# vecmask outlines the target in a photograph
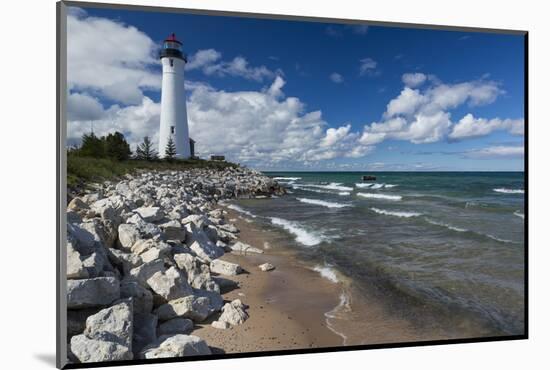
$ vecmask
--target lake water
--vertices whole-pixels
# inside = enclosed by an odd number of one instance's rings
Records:
[[[305,172],[267,172],[287,188],[289,194],[276,198],[238,200],[233,206],[251,220],[281,233],[290,248],[296,249],[302,257],[319,265],[327,276],[334,270],[348,277],[359,290],[376,290],[392,309],[408,316],[419,325],[434,325],[439,330],[452,331],[457,324],[483,328],[479,333],[490,335],[522,334],[524,330],[524,173],[467,172],[463,173],[400,173],[394,172],[370,173],[378,178],[370,183],[360,180],[363,173]]]

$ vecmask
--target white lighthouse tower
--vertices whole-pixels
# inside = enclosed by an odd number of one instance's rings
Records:
[[[187,61],[186,57],[182,50],[182,43],[176,39],[175,34],[171,34],[163,43],[163,46],[160,52],[160,58],[162,65],[162,80],[161,103],[160,125],[159,142],[159,156],[164,157],[166,148],[171,136],[176,146],[176,158],[189,158],[191,155],[187,116],[185,91],[184,84],[184,68]]]

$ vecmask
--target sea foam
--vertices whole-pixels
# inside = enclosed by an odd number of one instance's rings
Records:
[[[256,218],[257,216],[250,212],[246,210],[245,210],[237,205],[233,204],[229,204],[228,206],[227,204],[227,208],[234,210],[238,212],[246,215],[253,218]]]
[[[348,207],[352,206],[350,204],[346,204],[334,202],[330,202],[316,199],[302,198],[296,198],[299,202],[305,203],[322,206],[329,208],[341,208]]]
[[[466,232],[469,230],[461,228],[445,223],[426,218],[426,221],[434,225],[444,227],[453,231],[460,232]]]
[[[395,211],[389,211],[372,207],[371,210],[379,214],[399,217],[406,218],[414,217],[422,215],[423,214],[415,212]]]
[[[301,179],[301,177],[275,177],[272,179],[277,180],[281,180],[296,181]]]
[[[340,183],[333,182],[326,185],[310,184],[301,184],[302,187],[310,187],[329,190],[344,191],[351,191],[354,189],[351,187],[344,186]]]
[[[354,185],[358,188],[380,189],[383,188],[392,188],[397,186],[399,186],[395,184],[375,183],[357,183]]]
[[[515,211],[513,214],[516,216],[520,217],[520,218],[524,219],[524,214],[519,211]]]
[[[369,188],[373,185],[375,184],[372,183],[357,183],[354,185],[358,188]]]
[[[301,185],[292,184],[292,188],[295,189],[312,192],[323,194],[334,194],[334,192],[317,189],[313,188],[305,187]]]
[[[335,270],[329,266],[323,266],[317,265],[312,269],[317,272],[324,278],[334,283],[338,283],[339,281],[336,274]]]
[[[402,196],[396,195],[379,194],[369,193],[357,193],[357,195],[366,198],[382,199],[387,200],[398,201],[402,199]]]
[[[290,221],[283,219],[275,217],[271,217],[272,224],[279,226],[286,230],[295,236],[295,240],[300,243],[306,246],[313,246],[318,244],[322,242],[322,239],[316,235],[304,229],[301,225],[296,222]]]
[[[521,189],[514,189],[500,188],[496,188],[492,190],[498,193],[513,194],[523,194],[525,190]]]
[[[344,289],[339,296],[339,302],[337,306],[324,314],[326,318],[327,327],[336,334],[340,336],[343,340],[342,345],[347,345],[347,336],[343,333],[335,328],[330,319],[336,319],[340,318],[345,317],[352,311],[351,306],[351,299]]]

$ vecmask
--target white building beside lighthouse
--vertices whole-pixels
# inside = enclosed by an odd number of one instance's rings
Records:
[[[164,40],[160,56],[162,67],[161,113],[160,113],[159,152],[160,158],[164,157],[166,148],[171,136],[176,146],[176,158],[186,159],[192,156],[187,117],[185,89],[184,86],[184,68],[187,61],[185,55],[182,50],[182,43],[176,39],[175,33]]]

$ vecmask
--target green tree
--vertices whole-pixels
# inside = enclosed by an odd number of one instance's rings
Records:
[[[78,155],[82,156],[89,157],[101,158],[105,156],[105,152],[104,143],[102,139],[97,137],[93,132],[89,134],[84,134],[82,138],[82,143],[81,147],[77,151]]]
[[[156,159],[158,158],[157,153],[154,149],[153,150],[152,144],[148,136],[146,136],[141,144],[139,144],[136,150],[136,159],[151,161]]]
[[[119,160],[125,160],[129,159],[132,154],[131,150],[129,145],[125,139],[123,134],[119,132],[115,132],[106,136],[102,138],[104,142],[105,154],[107,157]]]
[[[172,136],[170,136],[165,149],[165,154],[164,158],[168,161],[170,162],[174,160],[176,156],[177,152],[176,151],[176,146]]]

